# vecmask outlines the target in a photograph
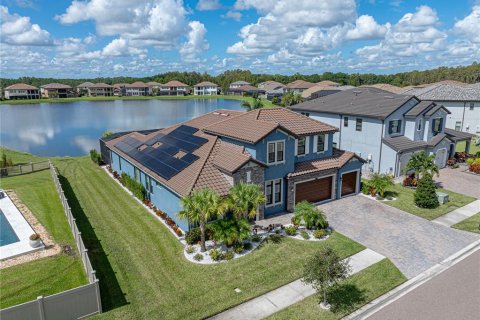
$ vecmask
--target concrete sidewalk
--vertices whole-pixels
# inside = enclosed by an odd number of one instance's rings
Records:
[[[310,286],[304,284],[300,279],[269,292],[237,306],[218,314],[210,319],[223,320],[227,319],[232,320],[236,319],[245,320],[262,319],[310,296],[314,294],[315,290]],[[384,259],[385,257],[370,249],[366,249],[348,258],[351,269],[351,274],[356,273]]]
[[[444,226],[449,227],[466,219],[480,212],[480,200],[476,200],[464,206],[442,216],[436,219],[432,220],[434,222],[440,224]]]

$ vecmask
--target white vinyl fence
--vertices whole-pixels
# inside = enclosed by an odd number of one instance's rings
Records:
[[[0,320],[30,319],[35,320],[50,320],[77,319],[100,313],[102,312],[99,282],[95,275],[95,271],[92,267],[90,260],[88,256],[88,251],[85,246],[69,206],[58,177],[55,167],[48,161],[54,183],[59,194],[66,216],[71,228],[74,237],[87,275],[89,280],[89,284],[72,289],[56,294],[44,297],[40,296],[35,300],[0,310]]]

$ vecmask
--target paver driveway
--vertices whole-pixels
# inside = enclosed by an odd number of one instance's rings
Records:
[[[464,170],[467,168],[463,165],[456,169],[445,168],[440,170],[440,173],[439,177],[434,176],[434,180],[442,187],[448,190],[467,195],[480,199],[480,175],[476,175],[464,172]]]
[[[412,278],[452,255],[469,244],[480,238],[480,236],[442,226],[365,197],[360,194],[324,204],[318,207],[325,212],[331,226],[341,233],[377,252],[389,258],[407,278]]]

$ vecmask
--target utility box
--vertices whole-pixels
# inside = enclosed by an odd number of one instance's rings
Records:
[[[448,202],[449,200],[449,195],[445,193],[441,192],[436,192],[438,200],[440,204],[444,204]]]

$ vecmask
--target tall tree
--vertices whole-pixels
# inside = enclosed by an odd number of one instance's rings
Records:
[[[205,227],[207,222],[223,215],[225,211],[225,207],[222,198],[212,189],[205,188],[205,189],[194,190],[191,194],[182,198],[181,202],[183,209],[178,214],[179,218],[186,219],[191,223],[199,224],[201,237],[201,252],[206,252],[205,239]]]
[[[258,208],[261,205],[265,202],[265,197],[259,185],[249,183],[245,183],[241,182],[230,189],[229,195],[227,199],[227,205],[229,209],[233,211],[237,218],[253,218],[256,216]]]

